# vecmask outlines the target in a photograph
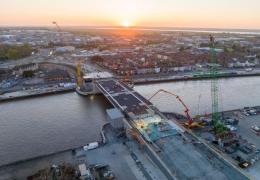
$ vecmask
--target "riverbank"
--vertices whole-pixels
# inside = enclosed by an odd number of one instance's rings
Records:
[[[0,102],[10,101],[12,100],[23,99],[33,97],[43,96],[48,95],[64,93],[71,92],[75,91],[75,87],[71,87],[63,88],[65,87],[62,87],[58,88],[52,88],[40,89],[32,90],[18,91],[10,93],[7,93],[0,95]]]
[[[147,76],[143,78],[137,77],[133,78],[133,80],[134,84],[138,85],[149,84],[161,83],[166,82],[190,81],[207,80],[212,79],[212,77],[207,76],[195,77],[189,74],[187,75],[179,75],[169,76],[164,75],[164,76],[159,75],[155,75]],[[260,76],[260,72],[256,72],[258,73],[249,73],[239,74],[237,73],[226,75],[225,74],[221,75],[221,74],[216,77],[216,78],[221,79],[225,78],[226,79],[230,78],[249,77]]]
[[[63,88],[65,87],[61,87],[57,88],[49,88],[32,90],[18,91],[10,93],[8,93],[0,94],[0,102],[8,101],[12,100],[21,99],[40,96],[56,94],[61,93],[71,92],[75,91],[75,87],[71,87]],[[174,82],[189,81],[209,80],[213,78],[205,76],[203,77],[193,77],[193,76],[189,74],[187,75],[176,75],[172,76],[168,75],[151,75],[143,77],[134,77],[133,80],[134,84],[137,85],[153,84],[160,83]],[[221,75],[221,74],[216,77],[219,79],[226,79],[244,77],[255,77],[260,76],[260,72],[258,73],[253,73],[237,74]]]
[[[15,179],[17,179],[26,180],[28,176],[32,175],[33,174],[42,169],[44,169],[53,166],[51,165],[68,164],[75,165],[75,157],[73,156],[73,152],[72,150],[68,150],[66,151],[59,152],[47,156],[43,156],[32,159],[19,162],[3,166],[0,167],[0,180]]]

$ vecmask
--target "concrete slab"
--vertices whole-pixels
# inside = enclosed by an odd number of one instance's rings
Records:
[[[119,143],[112,144],[108,145],[107,145],[97,149],[91,150],[87,152],[86,153],[86,157],[87,163],[88,165],[93,164],[106,164],[110,165],[111,169],[114,173],[117,179],[131,179],[135,180],[139,179],[136,176],[137,172],[133,173],[132,170],[135,171],[139,168],[133,168],[134,164],[134,161],[132,160],[130,155],[126,147]]]
[[[255,125],[260,127],[260,115],[253,115],[251,116],[245,116],[240,120],[237,133],[243,137],[244,139],[248,140],[249,143],[253,143],[256,147],[256,148],[260,149],[260,136],[258,136],[252,131],[251,127]],[[253,165],[247,169],[245,171],[249,173],[249,175],[250,175],[257,180],[260,180],[260,160]]]
[[[149,157],[144,151],[140,150],[139,146],[134,141],[130,141],[126,143],[128,144],[127,145],[130,151],[131,151],[136,155],[138,159],[143,165],[145,170],[150,176],[153,180],[163,180],[168,178],[162,173],[158,167]]]
[[[221,170],[220,167],[224,168],[224,165],[217,161],[215,162],[213,158],[209,154],[209,156],[203,152],[202,152],[191,143],[184,143],[181,136],[174,136],[176,137],[171,136],[163,139],[166,143],[156,142],[157,145],[162,148],[162,152],[159,155],[167,165],[171,168],[172,172],[176,174],[179,179],[205,179],[219,180],[219,179],[223,180],[232,179],[232,171],[231,176],[227,176],[227,173]]]
[[[255,144],[257,148],[260,148],[260,136],[258,136],[252,131],[251,127],[255,125],[260,127],[260,115],[254,115],[252,116],[246,116],[239,121],[239,125],[237,133],[243,137],[243,138],[248,140],[251,143]]]

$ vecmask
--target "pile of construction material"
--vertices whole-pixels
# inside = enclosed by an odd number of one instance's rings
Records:
[[[49,180],[54,180],[52,179],[61,180],[78,180],[77,173],[74,167],[68,164],[63,164],[65,165],[59,165],[61,166],[56,165],[52,165],[51,167],[44,169],[40,170],[35,174],[31,176],[27,177],[27,180],[44,180],[42,179]]]
[[[111,180],[115,179],[115,175],[114,174],[111,170],[109,165],[106,165],[99,164],[95,165],[91,165],[89,166],[91,173],[94,177],[94,179],[110,180]]]
[[[115,179],[115,175],[114,174],[111,170],[109,165],[97,164],[89,165],[87,166],[84,162],[83,164],[79,164],[78,168],[79,168],[80,179],[89,180],[113,180]]]
[[[246,168],[254,164],[259,160],[260,160],[260,150],[256,148],[253,144],[250,144],[247,140],[243,139],[235,133],[230,131],[226,131],[215,136],[215,141],[212,143],[217,144],[219,149],[230,155],[233,159],[237,161],[239,166],[242,168]]]

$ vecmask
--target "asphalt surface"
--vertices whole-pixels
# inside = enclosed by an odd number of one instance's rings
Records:
[[[258,136],[253,132],[251,127],[256,125],[256,126],[260,127],[260,115],[254,115],[250,116],[245,116],[240,120],[238,129],[237,133],[243,137],[243,138],[248,140],[248,141],[256,146],[256,148],[260,149],[260,136]],[[257,163],[247,169],[246,170],[251,176],[257,180],[260,180],[260,159]]]
[[[158,180],[167,179],[164,175],[154,163],[143,153],[140,150],[135,142],[131,141],[127,141],[127,145],[122,144],[123,140],[116,138],[116,134],[113,132],[114,130],[110,128],[106,128],[105,131],[106,137],[108,141],[106,145],[93,150],[87,151],[86,154],[86,160],[87,164],[108,164],[115,175],[117,179],[128,180]]]

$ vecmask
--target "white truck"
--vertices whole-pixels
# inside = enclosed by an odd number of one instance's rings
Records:
[[[86,151],[90,150],[95,149],[99,146],[98,142],[93,142],[91,143],[90,143],[83,147],[84,151]]]

